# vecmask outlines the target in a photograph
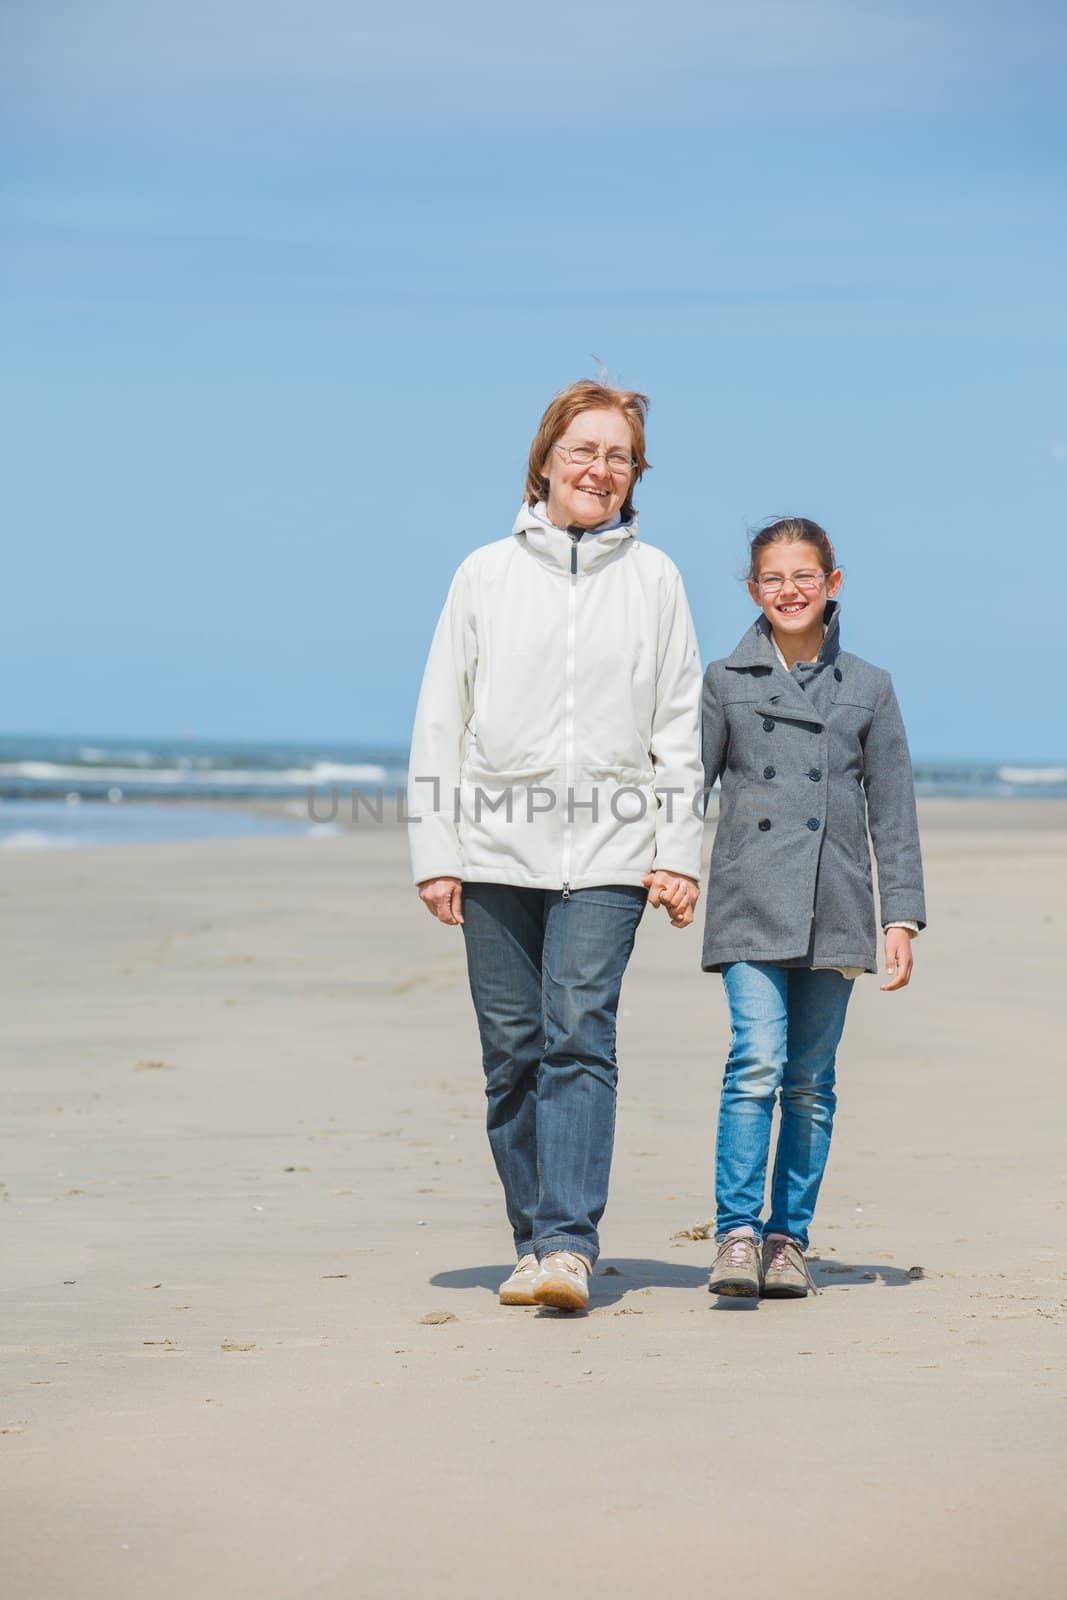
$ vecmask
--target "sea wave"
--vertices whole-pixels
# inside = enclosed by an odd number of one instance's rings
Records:
[[[287,768],[226,768],[188,763],[145,766],[59,763],[43,761],[0,762],[0,779],[22,779],[39,783],[81,785],[88,781],[131,788],[163,785],[210,788],[305,788],[328,784],[359,786],[385,784],[391,775],[385,766],[374,764],[348,764],[321,760],[310,766]]]
[[[125,800],[291,800],[328,792],[346,800],[349,792],[399,792],[404,788],[407,751],[400,747],[361,741],[202,740],[193,738],[110,738],[91,733],[66,737],[0,734],[0,800],[112,801],[117,808]],[[1067,767],[1060,756],[1053,764],[1020,755],[991,760],[916,760],[914,770],[916,790],[921,797],[1002,798],[1036,801],[1067,798]]]
[[[1013,785],[1060,785],[1067,784],[1067,767],[1042,767],[1000,766],[997,770],[997,775],[1002,782]]]
[[[76,755],[78,764],[86,766],[106,766],[115,762],[116,750],[84,745],[77,748]],[[123,763],[138,767],[151,767],[159,762],[159,756],[146,749],[124,749],[121,754]]]

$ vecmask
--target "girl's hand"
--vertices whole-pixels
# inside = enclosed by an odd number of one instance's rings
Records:
[[[663,870],[657,870],[646,875],[642,882],[649,891],[647,903],[654,908],[662,905],[667,909],[672,926],[682,928],[692,924],[694,909],[700,894],[699,884],[696,880],[683,875]]]
[[[893,926],[885,932],[885,952],[888,981],[880,986],[882,991],[891,992],[906,987],[910,980],[913,966],[913,960],[911,946],[912,936],[909,930]]]
[[[460,879],[449,877],[421,881],[418,886],[419,897],[433,916],[446,925],[459,925],[463,923],[462,908],[462,884]]]

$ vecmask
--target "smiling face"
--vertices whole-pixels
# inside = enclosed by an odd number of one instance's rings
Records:
[[[547,508],[550,521],[559,528],[592,528],[613,517],[622,507],[633,479],[633,468],[620,472],[610,469],[607,458],[611,453],[629,458],[633,455],[633,441],[626,416],[612,409],[594,409],[579,413],[569,424],[550,450],[541,470],[548,483]],[[599,452],[589,464],[573,463],[565,451],[585,445]]]
[[[820,637],[826,600],[838,595],[843,575],[838,567],[824,574],[820,551],[813,545],[803,541],[778,540],[759,551],[758,581],[749,581],[748,587],[753,600],[759,605],[777,635],[799,641],[810,633],[813,638]]]

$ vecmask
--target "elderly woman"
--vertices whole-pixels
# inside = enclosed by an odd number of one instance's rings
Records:
[[[645,903],[665,906],[676,928],[690,924],[699,891],[702,771],[699,750],[700,662],[680,573],[663,553],[639,540],[633,492],[645,469],[645,396],[585,380],[562,390],[547,407],[531,446],[525,498],[510,537],[478,549],[463,562],[454,578],[430,651],[416,715],[409,790],[413,874],[428,911],[446,925],[462,925],[484,1060],[489,1141],[503,1188],[519,1263],[499,1291],[503,1304],[585,1308],[608,1188],[616,1102],[616,1018],[622,981]]]

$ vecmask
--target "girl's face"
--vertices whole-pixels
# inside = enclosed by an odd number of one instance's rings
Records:
[[[841,587],[842,575],[839,567],[825,575],[818,550],[811,543],[780,540],[760,551],[758,579],[747,584],[752,598],[761,609],[775,631],[784,635],[800,635],[822,624],[825,601],[836,596]]]

